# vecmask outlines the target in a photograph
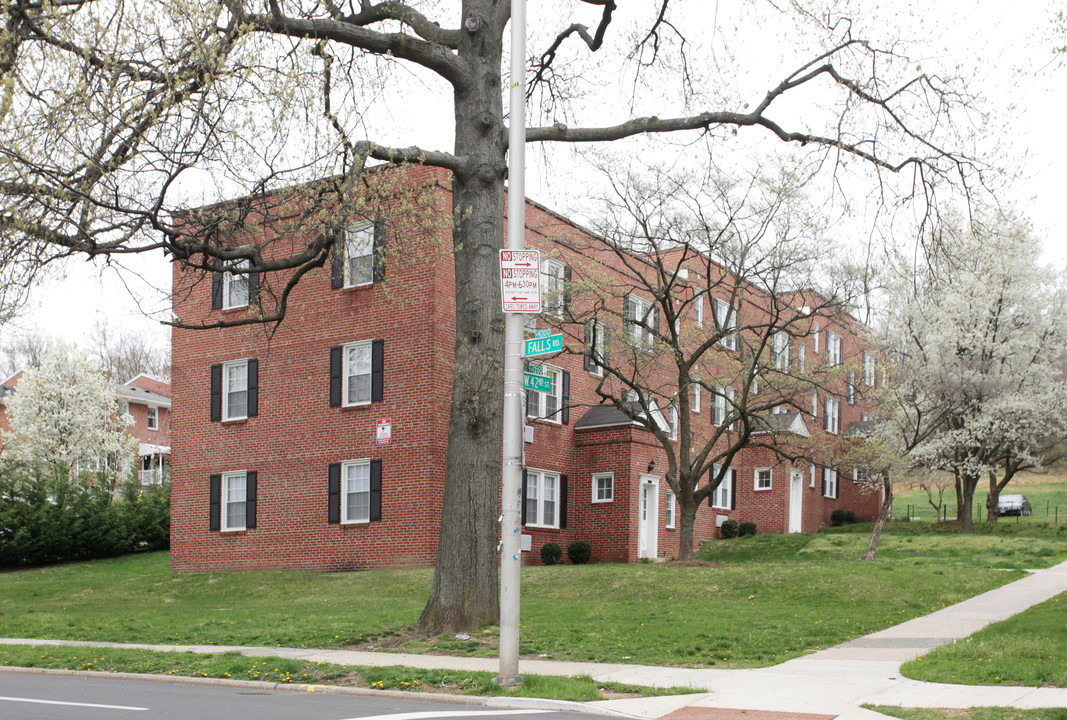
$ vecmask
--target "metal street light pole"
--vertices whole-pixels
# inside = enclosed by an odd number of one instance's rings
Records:
[[[495,682],[505,687],[517,687],[523,682],[518,670],[520,613],[521,549],[521,478],[523,458],[522,375],[523,314],[510,312],[505,314],[505,329],[502,500],[500,565],[500,670]],[[507,249],[520,250],[524,248],[525,215],[525,0],[511,0],[511,61]]]

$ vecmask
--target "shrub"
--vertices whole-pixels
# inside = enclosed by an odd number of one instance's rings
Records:
[[[856,518],[855,511],[843,509],[834,509],[831,514],[831,526],[841,526],[847,524],[851,524],[856,522]]]
[[[739,526],[739,531],[738,533],[739,537],[755,536],[757,532],[757,523],[748,521],[746,522],[741,522]]]
[[[582,564],[586,564],[591,560],[592,547],[591,542],[584,540],[577,540],[569,544],[566,552],[571,563],[577,565]]]
[[[559,543],[550,541],[542,545],[540,550],[541,560],[544,565],[553,565],[557,564],[561,561],[563,554],[562,546]]]
[[[736,538],[739,532],[739,523],[735,520],[726,520],[722,525],[720,529],[721,536],[723,539]]]

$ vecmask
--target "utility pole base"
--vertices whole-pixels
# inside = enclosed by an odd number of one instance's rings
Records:
[[[521,686],[523,682],[522,676],[514,675],[516,676],[500,676],[493,678],[492,682],[495,684],[505,688],[517,688]]]

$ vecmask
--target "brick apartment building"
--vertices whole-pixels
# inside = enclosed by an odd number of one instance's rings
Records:
[[[109,388],[121,400],[120,412],[127,412],[134,420],[127,430],[138,442],[136,470],[142,485],[161,484],[168,475],[170,462],[170,419],[171,405],[169,380],[142,372],[123,385],[109,384]],[[0,438],[10,435],[11,429],[4,399],[15,392],[24,371],[18,370],[0,384]]]
[[[305,275],[289,296],[287,318],[273,333],[257,326],[173,330],[173,417],[171,565],[177,571],[265,569],[342,570],[434,563],[441,516],[456,313],[450,229],[452,210],[448,173],[434,167],[376,169],[393,177],[397,190],[352,221],[333,263]],[[526,244],[541,251],[550,307],[528,327],[557,327],[566,335],[567,352],[545,359],[545,371],[555,379],[552,393],[528,393],[523,521],[533,547],[526,560],[537,563],[542,543],[590,540],[596,562],[677,556],[678,510],[664,478],[664,449],[653,435],[595,393],[604,375],[586,346],[588,328],[558,311],[571,282],[576,306],[590,293],[613,311],[597,320],[618,343],[638,335],[625,319],[646,300],[613,267],[610,254],[586,250],[593,235],[533,202],[527,203]],[[877,512],[879,497],[861,494],[850,473],[803,462],[783,463],[771,448],[753,447],[734,456],[728,477],[697,513],[695,538],[713,539],[725,518],[755,521],[761,533],[812,531],[829,522],[832,510],[847,507],[868,520]],[[802,401],[812,412],[784,412],[771,420],[798,437],[839,436],[849,424],[866,418],[856,386],[875,383],[873,357],[864,352],[861,326],[845,314],[816,317],[809,338],[793,338],[789,350],[802,362],[854,363],[846,389]],[[185,324],[209,323],[255,311],[257,296],[273,296],[285,278],[191,271],[174,263],[174,313]],[[267,219],[246,222],[227,242],[259,245],[264,253],[286,251],[303,230],[300,202],[278,202]],[[726,421],[725,392],[693,398],[693,427],[705,433]],[[692,317],[694,332],[719,309],[720,298],[702,297]],[[759,293],[749,291],[747,303],[759,307]],[[675,412],[664,407],[664,421],[675,421]]]

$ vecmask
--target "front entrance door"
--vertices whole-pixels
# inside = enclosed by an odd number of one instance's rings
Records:
[[[638,558],[656,558],[658,554],[658,478],[648,475],[640,476]]]
[[[790,491],[789,522],[788,533],[798,533],[802,532],[802,509],[803,487],[803,473],[798,470],[792,470],[790,474]]]

